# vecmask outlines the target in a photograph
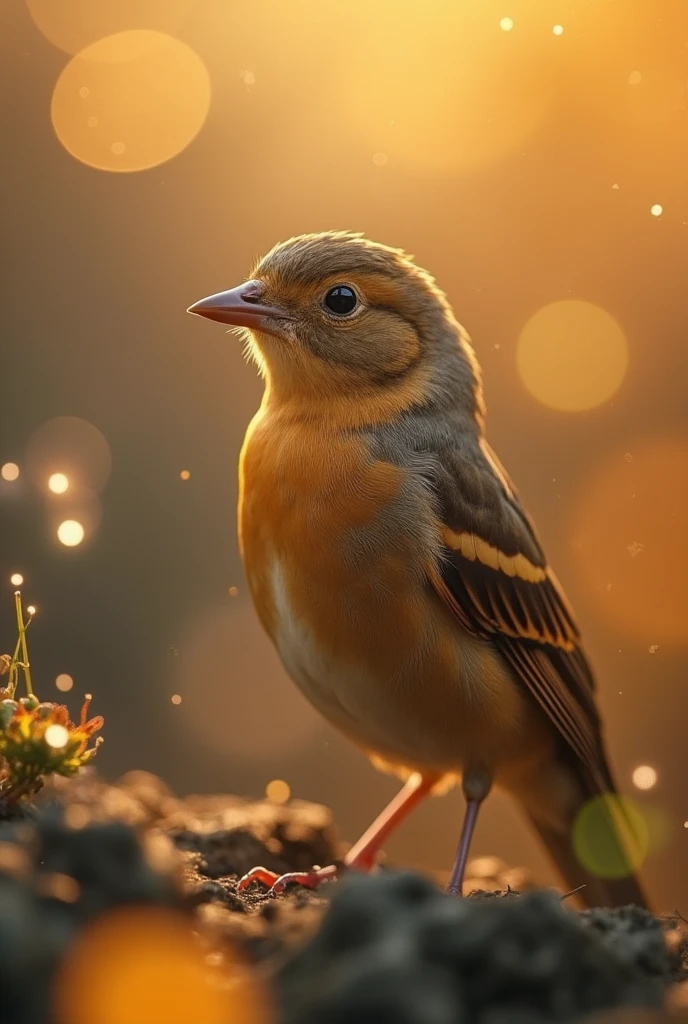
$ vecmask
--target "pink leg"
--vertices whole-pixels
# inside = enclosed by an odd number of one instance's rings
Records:
[[[406,817],[431,791],[439,779],[437,775],[422,776],[415,772],[344,858],[347,867],[363,871],[371,870],[381,847],[385,840]],[[280,893],[290,883],[295,882],[309,888],[316,888],[322,881],[336,877],[337,869],[333,864],[322,868],[315,868],[309,872],[293,872],[280,876],[262,867],[255,867],[238,881],[238,888],[243,889],[257,880],[271,887],[271,892]]]
[[[345,857],[345,865],[364,871],[371,870],[381,847],[388,837],[408,815],[411,811],[427,797],[440,778],[436,775],[422,776],[418,773],[413,773],[399,792],[390,802]]]

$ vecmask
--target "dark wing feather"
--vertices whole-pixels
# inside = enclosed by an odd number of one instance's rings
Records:
[[[466,630],[492,643],[555,725],[565,743],[587,769],[586,774],[595,788],[609,789],[613,786],[603,751],[591,669],[582,650],[574,615],[554,574],[549,570],[534,528],[501,466],[486,445],[469,459],[465,453],[443,452],[436,489],[445,547],[432,583]]]

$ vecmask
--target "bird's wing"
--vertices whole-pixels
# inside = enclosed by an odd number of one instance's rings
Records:
[[[494,644],[519,680],[543,708],[570,749],[576,754],[600,788],[607,789],[612,785],[604,757],[591,670],[581,647],[578,627],[563,590],[547,562],[533,526],[503,468],[486,444],[442,451],[434,484],[443,541],[442,556],[429,572],[433,586],[466,630]]]

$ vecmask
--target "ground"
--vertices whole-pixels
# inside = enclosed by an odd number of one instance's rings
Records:
[[[591,1013],[616,1007],[659,1007],[681,1003],[685,970],[682,921],[655,918],[637,908],[577,914],[554,893],[538,891],[524,869],[509,869],[493,857],[473,862],[466,890],[479,890],[463,901],[446,895],[434,879],[387,865],[373,878],[353,874],[314,892],[296,890],[275,898],[259,883],[240,893],[236,879],[258,863],[279,873],[335,862],[344,855],[329,809],[295,799],[284,805],[232,796],[175,797],[157,776],[133,771],[111,786],[89,769],[75,779],[50,785],[27,814],[0,824],[0,951],[0,985],[9,1024],[53,1024],[49,982],[69,943],[94,917],[122,904],[160,904],[186,915],[215,970],[239,958],[271,994],[279,1024],[374,1024],[454,1024],[468,1020],[488,1024],[586,1020]]]

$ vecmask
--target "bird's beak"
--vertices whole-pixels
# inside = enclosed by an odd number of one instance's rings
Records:
[[[265,287],[259,281],[249,281],[235,288],[208,296],[189,306],[187,312],[199,315],[215,321],[237,327],[243,327],[274,334],[270,324],[266,324],[265,320],[290,320],[295,319],[282,310],[259,303]]]

